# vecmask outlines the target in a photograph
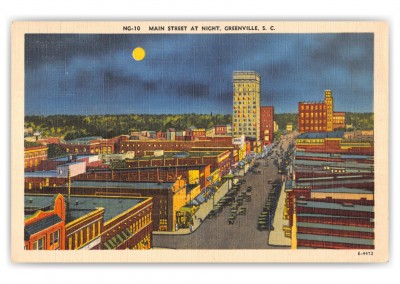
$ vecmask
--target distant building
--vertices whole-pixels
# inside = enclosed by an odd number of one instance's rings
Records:
[[[57,166],[57,170],[56,168],[58,178],[67,178],[69,173],[70,177],[72,177],[86,172],[86,162],[82,161],[80,162],[73,162]]]
[[[25,171],[31,171],[36,170],[41,162],[47,160],[48,154],[48,147],[43,145],[37,145],[39,146],[25,147],[24,150],[24,165]]]
[[[344,129],[346,128],[345,119],[345,112],[334,112],[333,115],[333,128],[334,130],[339,129]]]
[[[167,128],[166,136],[166,140],[171,141],[175,141],[176,135],[176,133],[175,128],[169,128],[168,130]]]
[[[286,131],[290,131],[289,132],[293,131],[293,124],[291,123],[287,123],[286,126]]]
[[[299,102],[298,107],[298,126],[300,133],[311,132],[331,132],[336,129],[345,127],[345,112],[334,112],[334,101],[331,90],[325,90],[325,100],[322,102]]]
[[[299,150],[311,152],[328,153],[335,153],[339,154],[341,153],[369,155],[373,155],[374,151],[374,144],[373,140],[346,139],[344,131],[337,131],[333,132],[307,133],[304,133],[296,137],[296,149]]]
[[[215,135],[215,128],[213,127],[206,130],[206,137],[214,137]]]
[[[206,137],[206,129],[202,128],[198,128],[191,126],[186,132],[187,140],[196,140],[198,138],[202,137]]]
[[[260,135],[263,145],[270,144],[273,142],[274,134],[274,107],[272,106],[261,106],[260,109]]]
[[[156,139],[162,140],[166,140],[166,132],[163,132],[159,131],[157,132],[156,133]]]
[[[257,141],[260,140],[260,102],[261,82],[260,75],[253,71],[238,71],[233,73],[233,136],[245,135],[247,137],[255,138]]]
[[[144,141],[140,141],[128,140],[128,137],[124,136],[120,136],[120,138],[116,146],[120,154],[121,153],[125,153],[128,151],[134,151],[135,157],[139,157],[146,156],[147,154],[156,150],[173,151],[190,151],[194,148],[213,148],[215,151],[219,148],[232,148],[232,137],[228,136],[210,137],[204,137],[204,140],[176,141],[150,140]]]
[[[60,143],[61,148],[63,148],[67,153],[76,154],[110,154],[114,153],[115,149],[115,142],[116,142],[115,138],[109,139],[102,139],[102,137],[84,137],[78,138]]]
[[[215,125],[214,127],[214,131],[215,135],[226,135],[227,133],[227,126],[225,125]]]
[[[275,120],[274,123],[274,133],[278,132],[279,130],[279,126],[276,122]]]

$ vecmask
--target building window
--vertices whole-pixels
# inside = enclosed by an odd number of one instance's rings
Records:
[[[60,230],[58,230],[55,232],[50,234],[50,246],[53,246],[58,247],[59,245]]]
[[[74,236],[74,249],[77,249],[78,247],[78,233],[75,233]]]
[[[45,241],[45,237],[41,237],[43,238],[39,239],[33,243],[33,250],[42,250],[46,249],[44,247]]]

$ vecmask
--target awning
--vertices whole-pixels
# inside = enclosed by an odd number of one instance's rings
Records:
[[[199,206],[200,204],[194,199],[195,200],[192,200],[186,204],[189,206]]]
[[[231,179],[235,177],[233,174],[228,174],[222,177],[226,179]]]
[[[205,203],[203,202],[207,202],[206,201],[205,197],[201,194],[197,196],[197,198],[196,196],[194,200],[198,202],[200,204]]]

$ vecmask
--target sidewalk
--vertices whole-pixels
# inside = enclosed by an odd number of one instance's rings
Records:
[[[270,231],[269,235],[268,244],[272,246],[291,246],[291,239],[285,237],[285,234],[283,230],[283,227],[288,225],[289,221],[283,219],[283,214],[285,203],[286,196],[285,187],[285,181],[282,185],[282,187],[277,206],[273,222],[274,230]]]
[[[199,227],[201,224],[199,218],[203,220],[204,221],[209,213],[213,208],[213,205],[217,203],[228,191],[229,190],[228,185],[229,184],[232,188],[232,182],[234,181],[228,180],[222,185],[214,195],[214,198],[211,198],[206,202],[200,205],[199,208],[193,216],[193,219],[194,223],[192,227],[192,232],[196,231]],[[189,228],[182,228],[176,231],[153,231],[154,236],[155,235],[182,235],[189,234],[191,233]]]

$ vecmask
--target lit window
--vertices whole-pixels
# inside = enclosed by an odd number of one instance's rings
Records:
[[[38,240],[33,243],[33,250],[44,250],[45,237],[42,238]]]
[[[50,246],[58,246],[59,244],[60,231],[58,230],[55,232],[50,234]]]

